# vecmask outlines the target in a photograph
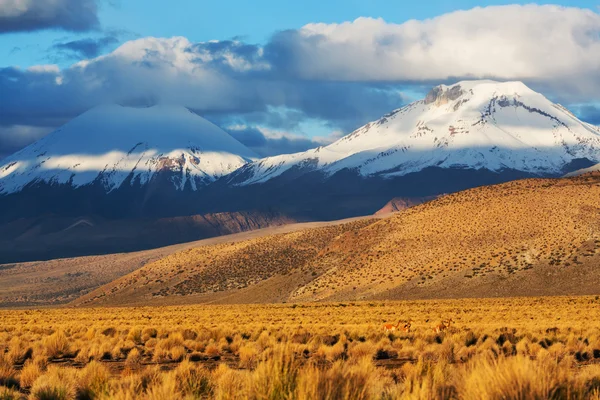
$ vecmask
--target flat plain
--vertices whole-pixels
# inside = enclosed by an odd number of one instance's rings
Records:
[[[272,305],[212,305],[118,308],[75,308],[0,311],[0,399],[62,399],[165,399],[170,398],[267,399],[544,399],[600,399],[600,298],[596,296],[577,297],[556,297],[367,302],[291,303]],[[400,326],[395,331],[383,331],[385,322]],[[410,330],[398,329],[410,321]]]

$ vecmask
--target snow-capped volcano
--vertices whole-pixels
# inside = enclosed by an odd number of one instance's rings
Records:
[[[164,173],[175,189],[182,190],[187,187],[193,190],[208,184],[257,158],[254,153],[221,129],[184,107],[170,106],[155,106],[147,108],[134,108],[115,105],[97,107],[83,114],[36,142],[0,162],[0,194],[8,194],[20,191],[26,186],[39,184],[72,186],[74,188],[97,183],[108,193],[125,185],[146,184],[159,174]]]
[[[498,172],[509,170],[543,176],[561,176],[573,161],[585,159],[589,162],[600,162],[600,129],[579,120],[561,105],[555,104],[520,82],[464,81],[451,86],[441,85],[436,87],[423,99],[396,110],[329,145],[301,153],[271,157],[251,163],[234,173],[231,182],[237,185],[264,183],[293,169],[296,177],[299,171],[318,171],[328,177],[345,168],[363,177],[394,178],[421,171],[429,167],[483,170]]]

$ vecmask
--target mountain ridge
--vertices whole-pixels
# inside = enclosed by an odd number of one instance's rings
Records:
[[[393,111],[378,120],[369,123],[329,145],[299,153],[265,158],[246,165],[231,174],[228,181],[240,186],[264,183],[292,169],[321,172],[327,178],[343,169],[353,170],[362,176],[396,177],[423,170],[428,167],[487,169],[494,172],[511,169],[542,176],[560,176],[565,165],[577,159],[588,159],[594,163],[600,156],[600,129],[580,121],[561,105],[552,103],[542,95],[530,89],[521,82],[463,81],[450,86],[440,85],[432,89],[425,98]]]
[[[106,106],[91,113],[128,112],[122,127],[147,127],[151,135],[144,137],[145,130],[111,129],[111,118],[87,118],[98,125],[76,121],[12,156],[0,168],[0,225],[22,218],[31,219],[57,215],[66,219],[96,217],[122,221],[226,213],[249,213],[253,215],[277,215],[293,221],[330,221],[374,214],[394,198],[400,204],[476,187],[529,178],[555,178],[600,162],[600,130],[579,120],[561,105],[553,103],[520,82],[464,81],[453,85],[437,85],[422,99],[395,110],[329,145],[299,153],[259,159],[248,149],[219,128],[184,107],[159,106],[142,109]],[[44,144],[69,129],[74,143],[67,143],[58,154],[59,177],[52,181],[53,169],[48,176],[48,165],[57,164],[44,149]],[[119,156],[110,155],[111,167],[86,153],[105,155],[116,148]],[[12,165],[24,154],[34,161],[28,168]],[[90,139],[83,140],[87,128],[91,129]],[[30,236],[31,246],[38,246],[35,236]],[[190,138],[199,141],[202,146],[194,146]],[[38,175],[41,170],[41,179],[24,180]]]

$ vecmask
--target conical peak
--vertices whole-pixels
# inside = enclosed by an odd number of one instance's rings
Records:
[[[516,94],[529,94],[536,93],[521,81],[511,81],[501,82],[490,80],[472,80],[470,81],[462,81],[449,86],[447,85],[440,85],[433,87],[424,100],[425,104],[443,105],[453,101],[457,100],[465,94],[477,92],[484,95],[488,94],[490,98],[504,95],[508,96]]]

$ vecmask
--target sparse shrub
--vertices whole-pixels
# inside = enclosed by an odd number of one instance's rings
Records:
[[[600,337],[597,320],[600,315],[593,298],[559,298],[487,299],[394,303],[357,303],[300,305],[295,310],[288,306],[201,306],[146,309],[156,326],[129,329],[140,309],[68,309],[69,319],[63,318],[65,310],[45,310],[35,313],[36,325],[28,323],[31,316],[22,311],[11,311],[0,315],[0,374],[13,389],[2,389],[9,398],[68,398],[108,400],[155,399],[163,398],[272,399],[284,398],[302,400],[315,398],[386,399],[452,399],[465,398],[502,399],[507,398],[600,399],[600,367],[594,363],[600,356]],[[414,329],[408,334],[387,335],[381,331],[380,324],[392,315],[415,318]],[[436,336],[431,328],[441,315],[455,316],[461,326]],[[103,359],[126,359],[123,372],[110,375],[104,363],[97,361]],[[106,321],[123,327],[109,335],[102,334]],[[142,358],[170,364],[142,368]],[[219,364],[212,373],[200,364],[210,359],[210,365]],[[241,370],[226,367],[237,356]],[[54,357],[66,360],[49,360],[52,351]],[[196,317],[189,322],[190,309]],[[141,344],[134,344],[141,332]],[[74,360],[78,368],[69,366]],[[232,327],[231,320],[240,322]]]

